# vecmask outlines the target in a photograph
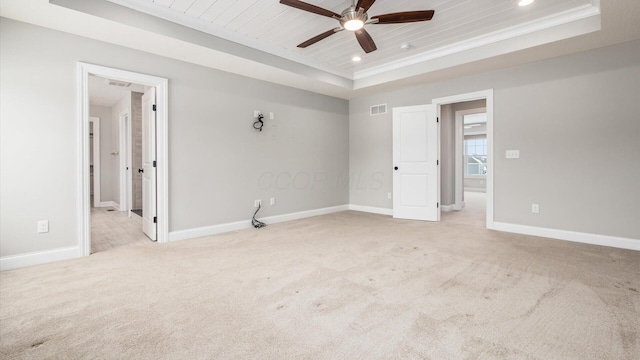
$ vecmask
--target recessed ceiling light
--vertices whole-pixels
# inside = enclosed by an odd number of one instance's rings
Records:
[[[409,49],[411,45],[408,43],[403,43],[400,47],[400,49],[404,50],[408,50]]]
[[[518,4],[518,5],[524,7],[522,6],[527,6],[533,3],[536,0],[520,0]]]
[[[354,56],[353,58],[352,56],[352,61],[355,62],[359,62],[363,59],[359,56]]]

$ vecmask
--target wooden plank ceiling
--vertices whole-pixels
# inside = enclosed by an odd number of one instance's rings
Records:
[[[240,40],[246,45],[257,44],[275,54],[293,53],[314,63],[349,73],[380,66],[417,54],[440,49],[466,41],[476,37],[506,30],[522,24],[533,22],[591,4],[591,0],[539,0],[527,7],[519,7],[516,0],[378,0],[368,12],[369,16],[393,12],[434,9],[436,13],[432,21],[417,23],[385,25],[370,24],[365,27],[376,42],[378,50],[369,54],[364,54],[351,31],[342,31],[305,49],[296,48],[299,43],[339,25],[336,20],[306,12],[280,4],[278,0],[108,0],[124,6],[236,41]],[[307,2],[339,13],[350,5],[350,1],[340,0],[307,0]],[[355,64],[351,59],[356,55],[361,56],[363,60]],[[409,50],[400,50],[401,44],[410,44]]]

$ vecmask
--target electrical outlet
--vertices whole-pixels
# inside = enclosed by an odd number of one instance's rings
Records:
[[[539,204],[532,204],[531,209],[532,213],[537,214],[538,214],[540,210],[539,208]]]
[[[254,118],[257,118],[261,113],[259,110],[254,110]]]
[[[392,194],[390,191],[387,195],[388,200],[389,199],[392,199]]]
[[[42,220],[37,222],[37,232],[40,233],[48,233],[49,231],[49,224],[48,220]]]
[[[254,208],[255,206],[256,208],[260,206],[261,206],[261,200],[255,200],[254,204]]]
[[[275,205],[275,198],[271,197],[273,198],[270,198],[270,204],[271,206]]]

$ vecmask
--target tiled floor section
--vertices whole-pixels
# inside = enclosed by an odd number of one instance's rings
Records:
[[[134,214],[129,218],[126,212],[122,212],[108,208],[97,208],[91,207],[91,253],[102,252],[115,247],[128,246],[140,244],[145,244],[152,241],[142,232],[142,218]]]

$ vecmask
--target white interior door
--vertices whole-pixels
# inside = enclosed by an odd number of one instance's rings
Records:
[[[157,229],[156,218],[157,214],[156,203],[156,118],[155,106],[156,102],[155,88],[151,87],[142,97],[142,169],[142,194],[143,232],[152,240],[157,240]]]
[[[439,179],[439,124],[435,105],[422,105],[418,106],[393,108],[393,213],[394,218],[436,221],[440,220],[439,198],[440,194]]]

